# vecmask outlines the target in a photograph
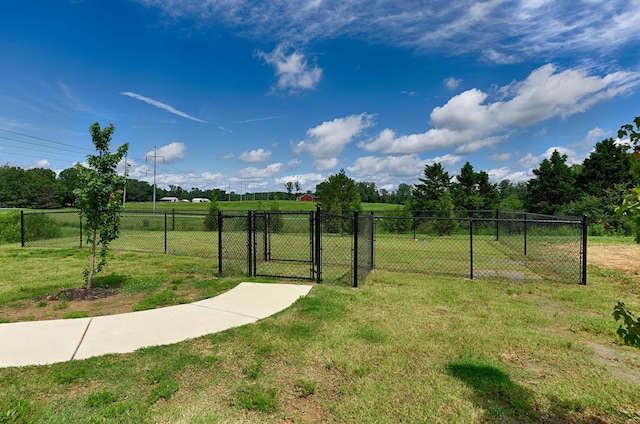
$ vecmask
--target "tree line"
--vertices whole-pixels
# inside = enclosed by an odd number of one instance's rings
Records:
[[[527,182],[514,182],[503,180],[496,184],[490,182],[488,172],[475,170],[469,162],[464,163],[457,175],[450,175],[439,162],[425,165],[422,176],[413,184],[401,183],[396,190],[378,189],[375,182],[361,181],[355,182],[342,170],[316,186],[316,193],[322,200],[323,208],[335,212],[348,212],[359,208],[361,203],[381,203],[398,204],[401,210],[484,210],[499,209],[547,214],[579,216],[586,213],[596,232],[628,234],[627,219],[614,211],[629,194],[631,188],[639,185],[639,176],[632,172],[634,162],[628,146],[620,145],[611,137],[597,143],[591,153],[581,164],[567,165],[567,155],[554,151],[550,158],[545,158],[533,172],[534,177]],[[39,168],[25,170],[17,167],[0,166],[0,206],[21,208],[52,209],[76,205],[77,198],[74,192],[81,185],[77,167],[65,169],[57,175],[53,170]],[[220,189],[202,190],[198,188],[185,189],[171,184],[168,189],[156,188],[156,198],[171,197],[188,200],[198,197],[220,200],[264,199],[265,193],[246,193],[242,195]],[[138,202],[151,201],[153,197],[153,186],[147,182],[129,178],[126,181],[126,201]],[[281,199],[294,199],[300,188],[296,183],[285,186],[286,192],[267,192],[267,201],[277,196]],[[343,198],[336,200],[333,193]]]
[[[640,184],[640,172],[634,172],[636,153],[629,153],[629,145],[621,145],[610,137],[597,143],[588,157],[581,164],[567,165],[567,155],[555,150],[549,158],[545,158],[533,172],[534,177],[528,181],[514,183],[508,180],[503,180],[497,184],[490,182],[486,171],[476,171],[468,161],[464,164],[457,175],[450,175],[439,162],[425,165],[422,177],[412,186],[401,184],[396,192],[391,194],[376,190],[375,183],[352,181],[342,170],[317,186],[317,193],[321,197],[324,210],[334,213],[348,213],[361,208],[361,202],[382,201],[391,198],[399,205],[396,213],[407,216],[425,210],[444,212],[458,210],[492,210],[497,209],[555,215],[575,216],[588,215],[592,234],[615,234],[628,235],[635,231],[626,216],[615,211],[630,194],[632,188]]]

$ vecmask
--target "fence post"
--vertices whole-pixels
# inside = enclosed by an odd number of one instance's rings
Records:
[[[315,263],[315,249],[314,240],[315,230],[314,226],[315,222],[315,214],[312,210],[309,214],[309,237],[310,259],[310,278],[313,279],[315,274],[314,275],[315,269],[314,270]]]
[[[412,221],[413,232],[413,236],[414,242],[416,239],[416,218],[414,214]]]
[[[164,217],[164,253],[166,256],[167,252],[167,229],[167,213],[165,210]]]
[[[172,208],[172,231],[175,231],[175,208]]]
[[[250,209],[247,214],[247,255],[248,277],[253,275],[252,270],[253,272],[252,259],[252,212]]]
[[[373,270],[375,265],[374,255],[375,251],[375,220],[374,211],[371,211],[370,224],[370,270]]]
[[[499,241],[499,209],[496,209],[495,214],[495,233],[496,237],[495,240],[498,241]]]
[[[222,211],[218,209],[218,276],[221,277],[223,276],[223,222],[223,218]]]
[[[581,284],[583,285],[587,285],[587,247],[588,225],[588,217],[585,215],[583,215],[582,220],[582,242],[581,269],[582,267]]]
[[[470,278],[472,281],[474,276],[473,273],[473,219],[469,217],[469,223],[470,243]]]
[[[20,215],[21,239],[21,247],[24,248],[25,246],[25,226],[24,211],[22,210],[20,211]]]
[[[354,275],[353,287],[358,287],[358,247],[359,219],[359,215],[358,210],[355,210],[353,216],[354,223],[353,224],[353,247],[354,245],[353,253]]]
[[[527,214],[525,211],[523,220],[524,228],[524,256],[528,255],[527,254]]]
[[[321,234],[321,209],[319,204],[317,204],[316,209],[315,220],[316,218],[315,227],[315,261],[316,279],[316,283],[320,284],[322,281],[322,265],[321,242],[322,239]]]
[[[80,231],[80,243],[79,247],[82,248],[83,242],[83,230],[82,221],[82,217],[80,217],[79,227]]]

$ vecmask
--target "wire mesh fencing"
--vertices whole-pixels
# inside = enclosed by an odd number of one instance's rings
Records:
[[[311,212],[249,211],[245,212],[170,212],[126,211],[121,214],[120,237],[111,243],[110,250],[209,257],[220,275],[238,274],[332,282],[356,286],[364,280],[371,270],[461,277],[475,279],[499,279],[522,282],[542,280],[586,284],[586,219],[500,211],[422,211],[360,212],[344,215],[330,214],[319,210]],[[71,212],[23,213],[21,223],[22,246],[30,247],[70,248],[84,245],[83,225],[76,211]]]
[[[472,279],[487,278],[503,279],[513,281],[532,281],[543,280],[572,283],[586,284],[586,220],[580,218],[551,216],[499,211],[419,211],[385,216],[381,213],[376,214],[375,257],[375,269],[383,270],[446,276],[466,276]]]

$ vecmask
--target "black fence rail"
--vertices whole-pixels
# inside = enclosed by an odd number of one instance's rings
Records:
[[[586,218],[563,217],[501,211],[416,211],[358,212],[346,215],[329,214],[318,210],[309,212],[249,211],[245,212],[169,212],[127,211],[121,215],[121,236],[110,245],[112,250],[209,257],[220,275],[239,274],[308,280],[319,282],[328,281],[358,286],[372,270],[517,281],[551,281],[586,284]],[[67,248],[83,246],[83,226],[76,211],[72,212],[23,213],[21,223],[22,246]]]

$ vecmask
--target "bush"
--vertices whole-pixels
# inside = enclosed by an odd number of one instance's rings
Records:
[[[62,231],[58,222],[44,214],[25,214],[25,241],[32,241],[56,238],[61,237]]]
[[[621,320],[622,322],[616,332],[618,336],[623,340],[624,344],[640,348],[640,318],[635,318],[632,312],[627,310],[623,302],[618,302],[614,309],[613,317],[616,321]]]
[[[20,242],[20,213],[16,211],[11,211],[13,212],[0,213],[0,244],[9,243],[15,243]]]
[[[386,212],[386,217],[382,218],[382,227],[385,232],[391,233],[404,234],[412,229],[412,217],[411,213],[402,206],[398,206],[395,210],[390,212]]]
[[[217,199],[216,197],[213,197],[211,202],[209,208],[208,212],[204,219],[203,226],[205,231],[216,231],[219,229],[218,214],[219,210],[220,210]]]

